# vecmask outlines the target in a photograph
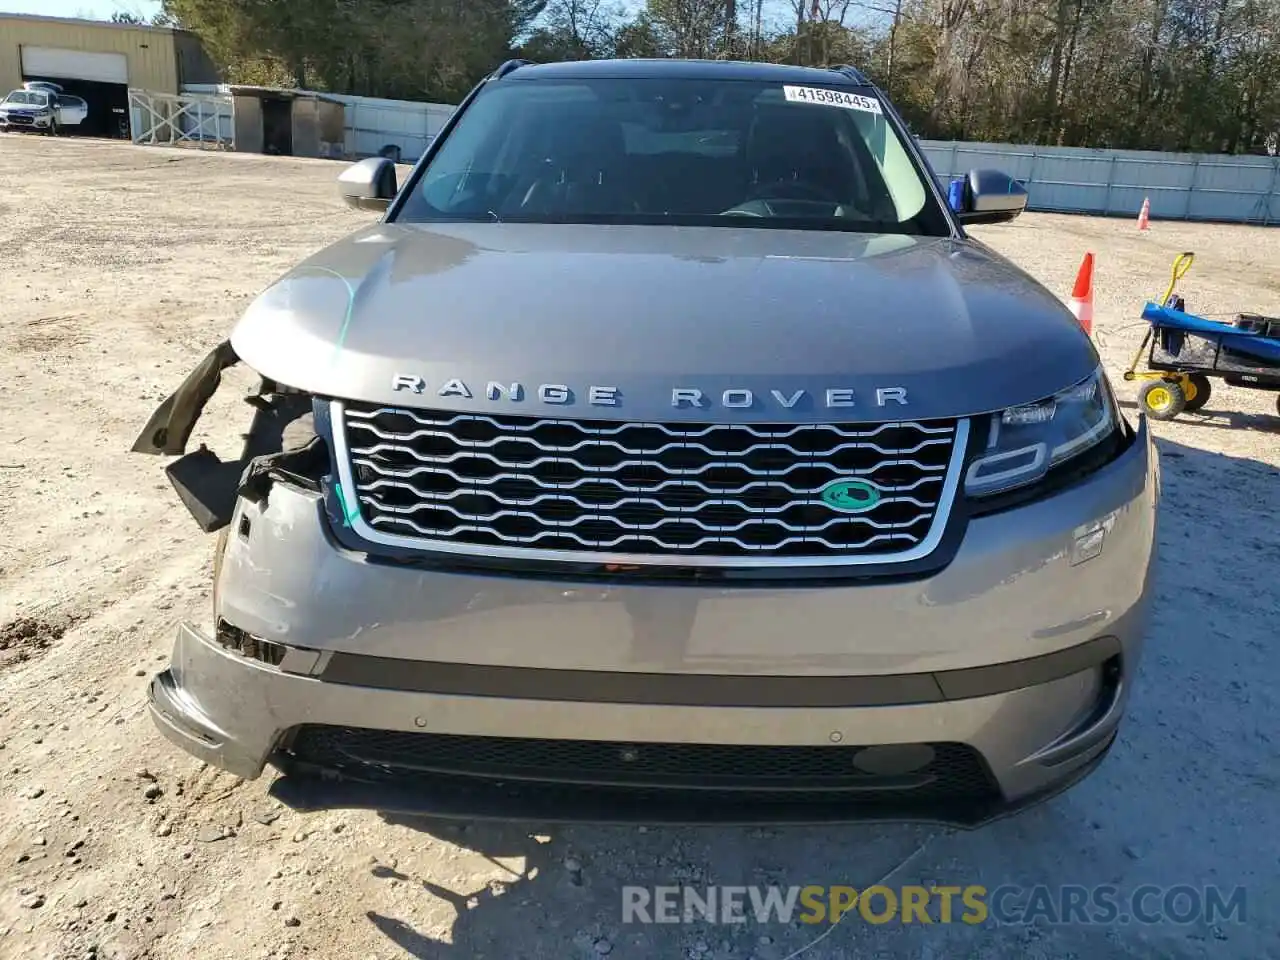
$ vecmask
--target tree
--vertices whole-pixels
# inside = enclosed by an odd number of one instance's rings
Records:
[[[163,11],[179,25],[198,34],[229,80],[240,82],[272,82],[322,90],[449,102],[460,98],[482,74],[512,54],[514,38],[527,33],[531,23],[542,11],[546,0],[163,0]]]
[[[919,136],[1093,146],[1264,153],[1280,132],[1280,0],[747,0],[651,0],[628,20],[615,0],[162,0],[167,21],[198,32],[229,80],[299,86],[393,98],[456,102],[487,72],[513,54],[540,61],[611,56],[749,58],[823,66],[853,62],[889,91]]]
[[[592,59],[613,56],[616,50],[617,34],[625,20],[625,10],[618,2],[608,3],[603,0],[549,0],[540,17],[541,24],[520,47],[521,55],[537,62]]]
[[[691,58],[712,58],[720,51],[725,29],[726,8],[724,0],[648,0],[645,13],[659,46],[672,56]]]

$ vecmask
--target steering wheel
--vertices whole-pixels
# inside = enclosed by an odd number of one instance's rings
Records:
[[[776,180],[771,183],[760,186],[749,195],[747,201],[766,198],[811,200],[819,202],[840,203],[839,199],[822,187],[802,181]]]

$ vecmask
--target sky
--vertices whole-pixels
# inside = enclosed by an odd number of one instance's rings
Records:
[[[160,0],[0,0],[0,13],[19,13],[66,17],[78,17],[94,19],[109,19],[112,14],[118,11],[139,14],[148,20],[160,10]]]

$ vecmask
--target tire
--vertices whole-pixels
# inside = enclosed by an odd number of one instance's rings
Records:
[[[1194,389],[1194,394],[1187,400],[1184,408],[1186,412],[1195,412],[1204,407],[1212,395],[1212,383],[1209,378],[1201,374],[1192,374],[1188,377]]]
[[[1163,421],[1174,420],[1186,407],[1186,396],[1181,384],[1175,381],[1151,380],[1144,383],[1139,392],[1139,401],[1146,414],[1153,419]]]
[[[1276,404],[1277,414],[1280,415],[1280,393],[1278,393],[1276,399]]]

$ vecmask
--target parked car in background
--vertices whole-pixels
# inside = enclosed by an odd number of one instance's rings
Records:
[[[11,91],[0,103],[0,130],[37,130],[55,136],[63,127],[80,125],[88,114],[88,103],[81,98],[62,93],[58,85],[46,82],[29,82],[21,89]]]

